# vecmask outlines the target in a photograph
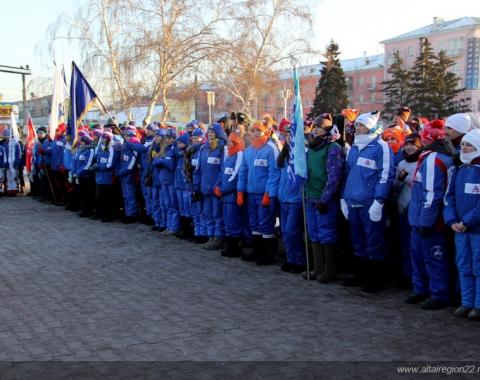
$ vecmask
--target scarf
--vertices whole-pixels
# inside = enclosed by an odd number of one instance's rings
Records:
[[[228,138],[229,140],[233,145],[229,145],[228,148],[228,156],[232,156],[240,151],[243,151],[245,148],[243,140],[239,136],[234,133],[231,133]]]
[[[212,151],[216,149],[217,148],[219,144],[219,139],[217,138],[215,138],[211,140],[208,140],[209,149]]]
[[[266,144],[270,137],[266,133],[265,135],[255,139],[256,138],[252,138],[251,143],[251,144],[255,149],[259,149],[260,148],[264,145]]]
[[[359,150],[363,150],[366,146],[372,142],[377,138],[378,138],[378,134],[374,133],[370,133],[370,134],[359,135],[355,135],[354,142],[354,146],[357,146]]]

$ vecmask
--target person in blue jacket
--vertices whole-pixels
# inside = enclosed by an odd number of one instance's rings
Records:
[[[280,173],[277,163],[279,152],[277,146],[271,139],[267,126],[260,121],[256,121],[251,125],[252,137],[249,147],[245,150],[243,162],[240,168],[237,189],[237,203],[240,207],[245,201],[245,197],[248,204],[249,223],[252,233],[252,251],[241,258],[246,261],[255,261],[259,265],[267,265],[273,263],[274,259],[275,240],[276,203]]]
[[[8,167],[8,158],[7,151],[5,148],[5,141],[3,133],[1,133],[0,136],[0,196],[6,194],[6,186],[4,186],[4,185],[6,178],[6,171]]]
[[[145,218],[144,222],[148,225],[153,225],[154,223],[152,216],[152,207],[151,180],[147,180],[148,175],[148,171],[147,154],[148,149],[153,142],[155,132],[158,128],[158,122],[153,122],[148,124],[145,130],[145,136],[142,142],[141,142],[144,147],[144,150],[140,152],[139,163],[140,163],[141,177],[140,183],[142,195],[143,195],[145,211]]]
[[[175,152],[175,144],[176,134],[174,130],[170,128],[165,131],[165,140],[158,155],[153,159],[152,166],[157,169],[156,173],[160,182],[160,197],[161,207],[163,210],[163,215],[166,215],[166,229],[162,233],[166,235],[173,235],[179,232],[180,226],[180,221],[177,200],[174,187],[176,161]]]
[[[277,159],[277,165],[280,171],[278,191],[278,199],[280,206],[280,226],[283,242],[285,249],[285,259],[280,268],[282,271],[296,273],[300,273],[305,270],[305,254],[304,231],[302,199],[302,187],[292,185],[293,167],[289,157],[291,137],[290,132],[287,128],[285,137],[286,141]]]
[[[199,157],[205,136],[205,134],[202,128],[195,128],[192,134],[192,144],[185,149],[184,172],[186,180],[187,189],[191,192],[191,212],[193,223],[193,244],[203,244],[209,241],[207,234],[205,223],[202,219],[202,195],[199,191],[195,191],[194,179],[198,179],[197,173]]]
[[[340,204],[343,215],[349,220],[353,247],[357,262],[355,281],[350,285],[362,285],[362,291],[369,292],[379,292],[384,286],[383,275],[385,256],[384,232],[385,228],[385,214],[384,205],[389,196],[394,177],[394,161],[393,154],[387,143],[380,136],[382,129],[379,119],[380,113],[377,111],[362,114],[355,120],[355,136],[354,143],[347,156],[346,171],[346,179]]]
[[[192,229],[191,200],[191,195],[192,193],[189,189],[184,171],[185,163],[185,156],[186,150],[190,144],[191,135],[187,132],[177,137],[175,151],[176,159],[176,164],[174,186],[177,199],[177,203],[179,207],[180,219],[180,230],[176,237],[184,239],[190,239],[193,233]]]
[[[84,218],[93,216],[95,200],[95,181],[94,177],[95,173],[92,169],[95,163],[95,149],[91,138],[88,133],[79,134],[78,145],[74,155],[71,170],[73,180],[78,183],[79,191],[79,201],[80,211],[79,216]]]
[[[120,181],[124,203],[124,216],[121,221],[125,224],[135,223],[138,215],[138,208],[136,196],[136,185],[138,178],[137,158],[140,154],[134,151],[128,143],[136,144],[140,144],[140,142],[136,137],[136,130],[129,128],[123,132],[126,142],[123,146],[120,155],[120,161],[116,169],[116,176]]]
[[[100,148],[97,152],[95,159],[96,163],[93,168],[95,171],[96,193],[95,206],[95,213],[94,218],[99,219],[103,222],[110,222],[114,220],[115,216],[115,195],[114,191],[115,175],[115,170],[118,160],[118,151],[114,150],[113,134],[110,132],[104,132],[102,136]]]
[[[14,141],[10,141],[10,130],[6,128],[3,132],[5,153],[7,158],[7,166],[5,170],[6,174],[7,186],[6,190],[8,196],[15,197],[17,194],[19,186],[18,181],[18,170],[21,164],[21,148],[19,143]],[[9,153],[13,150],[12,154]]]
[[[456,263],[459,275],[461,294],[461,306],[456,309],[454,314],[459,317],[467,317],[472,320],[480,321],[480,129],[473,129],[465,134],[460,143],[461,148],[460,153],[461,166],[452,168],[447,192],[444,200],[445,206],[443,213],[445,222],[455,232]]]
[[[434,310],[448,306],[449,298],[449,265],[446,248],[444,221],[442,216],[444,196],[447,188],[448,170],[453,164],[454,148],[451,143],[445,140],[445,132],[443,120],[434,120],[422,129],[421,134],[422,143],[426,146],[422,149],[413,179],[411,198],[408,210],[408,219],[412,228],[411,235],[412,277],[413,293],[404,301],[411,304],[420,304],[421,309]]]
[[[55,131],[55,137],[51,144],[51,178],[55,193],[56,205],[64,205],[67,197],[67,172],[64,165],[64,151],[66,140],[65,134],[66,130],[65,124],[60,124]]]
[[[222,204],[219,198],[215,195],[213,191],[219,177],[223,158],[225,153],[225,146],[227,137],[220,124],[214,123],[207,129],[207,141],[201,148],[199,152],[198,162],[194,174],[194,189],[197,194],[200,193],[202,200],[202,218],[209,241],[201,247],[207,250],[216,250],[221,248],[225,234],[222,208]]]
[[[239,257],[243,254],[243,250],[240,244],[244,233],[242,206],[237,205],[237,186],[239,169],[243,160],[244,149],[244,141],[236,133],[232,132],[228,137],[227,152],[222,162],[221,173],[214,188],[214,192],[216,196],[222,199],[225,230],[227,248],[220,253],[225,257]]]
[[[151,180],[151,195],[152,199],[151,208],[151,214],[155,225],[152,227],[152,231],[158,231],[162,232],[166,230],[167,217],[166,216],[166,209],[163,208],[161,200],[161,194],[160,167],[153,167],[153,161],[164,151],[166,143],[166,129],[158,127],[154,133],[154,138],[152,143],[148,148],[146,157],[147,165],[147,169],[146,180],[149,185]]]

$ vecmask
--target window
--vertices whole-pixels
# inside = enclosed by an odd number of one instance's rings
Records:
[[[371,98],[370,99],[371,103],[375,103],[376,101],[376,95],[373,91],[371,94]]]
[[[409,46],[407,49],[407,57],[415,57],[416,50],[416,46]]]
[[[376,76],[372,75],[371,78],[371,82],[370,86],[373,90],[375,88],[376,84]]]
[[[363,86],[364,84],[364,79],[362,75],[359,79],[359,86]]]
[[[361,94],[359,96],[359,102],[362,103],[364,102],[364,96],[365,95]]]

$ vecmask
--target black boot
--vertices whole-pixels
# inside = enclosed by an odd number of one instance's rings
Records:
[[[188,218],[182,217],[180,219],[180,231],[175,234],[176,237],[180,239],[187,239],[187,233],[186,219]]]
[[[365,264],[365,283],[362,287],[361,291],[368,293],[375,293],[379,292],[383,289],[384,285],[383,271],[384,269],[383,260],[366,260],[364,266]]]
[[[323,248],[325,260],[325,267],[323,272],[317,277],[317,281],[321,283],[327,283],[335,281],[337,272],[336,265],[336,248],[334,244],[324,244]]]
[[[309,276],[309,280],[315,280],[319,275],[323,273],[324,269],[324,256],[323,245],[317,242],[312,242],[311,244],[312,248],[312,252],[314,261],[314,265],[313,270],[310,271]],[[307,272],[301,274],[304,279],[308,279]]]
[[[122,219],[122,223],[125,224],[131,224],[136,223],[137,219],[135,216],[127,216],[125,215]]]
[[[209,240],[210,239],[206,236],[194,236],[193,241],[194,244],[204,244],[208,242]]]
[[[262,238],[261,244],[261,248],[257,257],[256,262],[257,265],[269,265],[274,263],[275,262],[274,257],[274,252],[276,245],[276,239],[274,238]]]
[[[354,265],[353,270],[353,275],[346,277],[343,281],[343,286],[350,287],[359,287],[364,285],[365,281],[365,259],[355,256],[353,262]]]
[[[252,238],[252,248],[250,253],[246,253],[245,250],[242,256],[241,255],[242,260],[247,261],[255,261],[259,255],[260,250],[261,252],[262,246],[262,236],[260,235],[253,235]]]
[[[233,258],[234,257],[239,257],[242,255],[243,251],[239,244],[240,242],[240,238],[236,237],[228,237],[226,238],[227,242],[227,249],[222,251],[221,254],[222,256],[227,257]]]

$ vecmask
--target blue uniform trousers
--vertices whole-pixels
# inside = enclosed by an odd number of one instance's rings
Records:
[[[458,268],[461,292],[463,306],[470,307],[480,308],[480,233],[466,232],[462,233],[455,233],[456,259],[456,264]]]
[[[322,244],[337,244],[337,229],[338,207],[338,203],[334,202],[330,203],[326,212],[322,215],[316,208],[316,200],[312,199],[307,199],[306,204],[307,229],[309,238],[312,242],[316,242]]]
[[[448,302],[449,298],[449,270],[447,254],[445,248],[445,235],[440,232],[434,231],[425,236],[421,236],[417,228],[413,226],[411,235],[412,273],[413,293],[429,296],[435,300],[443,302]]]
[[[138,207],[136,197],[136,184],[128,178],[124,178],[126,179],[121,179],[121,185],[122,193],[124,201],[124,212],[126,216],[137,216],[138,212]]]
[[[305,265],[305,259],[304,228],[302,203],[281,203],[280,216],[280,226],[285,247],[287,262],[299,265]]]
[[[213,194],[203,195],[202,208],[202,222],[204,223],[206,232],[206,236],[219,238],[223,238],[225,234],[222,205],[221,199],[217,197]]]
[[[261,205],[263,196],[263,194],[259,194],[247,193],[248,207],[249,224],[253,235],[263,235],[264,238],[271,238],[275,237],[275,226],[276,216],[275,212],[276,202],[276,198],[270,198],[270,205],[265,207]]]
[[[383,215],[381,220],[378,222],[371,221],[368,211],[370,207],[352,207],[350,205],[348,210],[349,214],[348,218],[350,223],[351,237],[355,255],[361,258],[372,260],[384,260],[385,256],[384,232],[385,230],[385,215]]]

